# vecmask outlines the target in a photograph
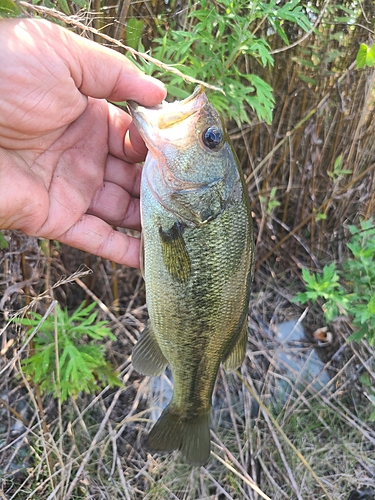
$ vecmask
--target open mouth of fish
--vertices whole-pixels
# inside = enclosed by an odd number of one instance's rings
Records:
[[[146,108],[133,101],[128,101],[128,107],[133,120],[136,122],[154,126],[161,130],[172,127],[194,115],[200,111],[202,107],[202,101],[204,98],[204,87],[200,85],[196,87],[193,93],[183,100],[170,103],[165,101],[153,107]],[[199,99],[201,95],[203,99]]]

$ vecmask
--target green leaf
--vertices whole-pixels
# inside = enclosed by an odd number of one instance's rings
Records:
[[[371,297],[367,305],[367,309],[370,315],[375,315],[375,292]]]
[[[315,215],[315,219],[317,222],[322,220],[326,220],[327,219],[327,215],[321,212],[320,212]]]
[[[93,343],[93,340],[101,341],[105,338],[116,339],[107,326],[105,321],[97,321],[97,312],[93,310],[96,305],[95,301],[85,307],[85,301],[69,317],[68,310],[63,310],[57,305],[54,315],[47,317],[34,337],[35,354],[22,362],[23,369],[30,379],[39,384],[42,392],[50,392],[63,402],[69,397],[76,397],[81,391],[92,392],[97,390],[102,383],[113,385],[119,385],[118,376],[104,358],[105,347],[101,344]],[[15,319],[19,323],[29,327],[38,325],[43,317],[36,313],[30,313],[31,318]],[[59,357],[60,387],[57,386],[55,335],[55,317],[57,321],[57,337]]]
[[[126,31],[126,44],[136,50],[138,50],[141,41],[143,28],[144,24],[143,20],[134,18],[129,18],[127,22]]]
[[[317,83],[316,79],[309,77],[300,72],[298,72],[298,76],[300,79],[300,80],[312,85],[316,85]]]
[[[347,338],[347,342],[357,341],[358,342],[365,336],[367,332],[367,328],[366,327],[362,327],[362,328],[354,332]]]
[[[9,17],[14,17],[18,16],[21,12],[21,11],[17,4],[12,0],[0,0],[0,16]]]
[[[323,309],[325,317],[328,322],[332,321],[337,315],[338,314],[338,310],[337,306],[335,302],[330,300],[323,304]]]
[[[340,154],[336,159],[334,163],[334,171],[338,170],[339,169],[340,169],[342,161],[342,154]]]
[[[272,94],[272,87],[269,85],[262,79],[256,75],[247,75],[246,77],[256,89],[256,96],[248,96],[244,95],[244,99],[254,110],[257,114],[260,120],[265,120],[269,125],[272,120],[272,114],[274,103],[274,98]]]
[[[57,2],[58,4],[65,14],[69,15],[70,14],[70,10],[68,5],[67,0],[57,0]]]
[[[80,7],[85,9],[88,8],[88,2],[85,0],[72,0],[72,2]]]
[[[5,238],[2,232],[0,230],[0,249],[3,249],[8,248],[8,242]],[[0,0],[1,3],[2,0]],[[0,9],[1,11],[1,6]]]
[[[371,387],[372,384],[368,373],[366,371],[365,373],[361,375],[359,379],[361,383],[368,387]]]
[[[366,62],[367,66],[371,67],[374,66],[375,60],[375,44],[373,44],[371,48],[367,51]]]
[[[168,93],[169,95],[181,100],[182,100],[189,96],[191,94],[190,93],[182,88],[178,87],[174,85],[168,85],[167,83],[167,87]]]
[[[302,276],[305,282],[309,284],[313,278],[313,275],[310,275],[308,269],[304,268],[302,270]]]
[[[299,26],[305,31],[311,30],[311,24],[309,20],[302,11],[302,7],[299,5],[299,0],[292,0],[287,2],[280,8],[276,12],[277,17],[295,23]]]
[[[334,262],[327,266],[324,266],[323,271],[323,279],[324,281],[333,283],[338,281],[340,279],[339,278],[336,272],[336,266]]]
[[[292,302],[295,302],[303,304],[307,302],[309,300],[306,293],[300,292],[292,299]]]
[[[361,44],[356,56],[356,62],[357,68],[361,68],[365,66],[366,64],[367,55],[368,47],[366,44]]]

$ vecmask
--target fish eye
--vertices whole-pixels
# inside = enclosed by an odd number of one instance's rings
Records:
[[[203,144],[211,150],[214,151],[218,150],[218,149],[222,142],[223,136],[222,132],[219,128],[215,126],[211,126],[206,129],[202,134],[202,138]]]

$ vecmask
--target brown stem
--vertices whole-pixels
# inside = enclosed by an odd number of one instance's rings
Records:
[[[40,389],[40,385],[37,383],[33,383],[35,391],[37,405],[40,419],[42,426],[42,431],[44,439],[48,442],[50,434],[48,426],[45,419],[44,411],[43,402]],[[52,488],[56,487],[55,486],[54,478],[52,477],[54,469],[54,462],[52,457],[51,452],[47,452],[47,463],[49,471]],[[26,282],[29,278],[26,263],[25,253],[21,253],[21,264],[23,277]],[[26,306],[30,304],[30,290],[29,285],[25,285],[25,300]],[[35,352],[35,348],[33,339],[31,339],[29,344],[30,352],[31,357]],[[26,312],[26,317],[30,317],[29,311]],[[28,331],[32,327],[26,327]]]

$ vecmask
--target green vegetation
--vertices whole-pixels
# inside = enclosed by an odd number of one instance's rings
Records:
[[[287,44],[289,43],[287,35],[282,27],[285,20],[295,23],[306,31],[311,27],[310,23],[297,0],[290,1],[281,6],[274,1],[267,3],[258,2],[254,4],[244,0],[234,2],[230,0],[215,2],[204,0],[198,9],[192,9],[185,20],[190,25],[190,30],[170,29],[162,37],[154,40],[156,46],[151,54],[158,59],[173,64],[184,71],[187,75],[222,87],[224,94],[217,92],[210,94],[210,100],[228,119],[235,120],[238,125],[252,122],[245,103],[256,112],[259,119],[271,123],[274,103],[271,86],[256,74],[246,72],[242,68],[244,59],[251,58],[263,67],[267,65],[273,66],[273,58],[270,52],[270,47],[266,40],[252,32],[251,25],[257,19],[267,18],[271,29]],[[166,81],[169,94],[177,98],[185,98],[191,92],[181,89],[181,78],[173,75],[156,72],[157,76],[162,77]]]
[[[362,69],[365,65],[370,67],[375,66],[375,44],[370,47],[369,47],[365,44],[362,43],[358,51],[356,59],[357,67]]]
[[[360,227],[352,225],[348,227],[351,237],[346,245],[352,254],[341,264],[341,269],[337,269],[336,263],[325,265],[321,274],[311,273],[306,269],[302,269],[302,275],[307,291],[298,293],[295,300],[303,304],[310,301],[315,302],[323,301],[321,305],[327,322],[331,322],[344,315],[348,315],[354,332],[347,338],[347,342],[360,341],[365,338],[373,349],[375,345],[375,228],[374,223],[372,219],[360,222]],[[374,407],[370,415],[370,420],[375,422],[375,389],[372,385],[370,375],[366,372],[360,379],[366,387],[368,397]],[[372,360],[372,365],[375,369],[375,364]]]
[[[17,5],[13,0],[0,0],[0,17],[15,17],[19,15],[21,11],[20,12],[20,8]]]
[[[323,298],[322,308],[326,319],[329,323],[334,320],[340,315],[351,315],[354,331],[347,341],[359,341],[365,337],[371,346],[375,347],[375,227],[372,219],[365,221],[361,221],[359,228],[353,225],[348,226],[351,236],[347,246],[351,253],[351,257],[349,257],[343,262],[341,270],[337,270],[335,262],[325,266],[321,275],[314,273],[310,274],[306,268],[301,271],[307,290],[296,295],[295,300],[303,304],[311,300],[315,302]]]
[[[54,315],[48,316],[43,322],[40,314],[30,312],[28,317],[16,320],[30,330],[38,327],[37,332],[33,339],[33,354],[22,361],[23,371],[34,384],[38,384],[43,394],[53,393],[54,397],[58,398],[63,402],[69,397],[77,397],[80,392],[94,393],[104,385],[121,386],[118,377],[104,357],[105,345],[93,342],[102,341],[106,338],[113,341],[117,339],[106,325],[107,321],[97,321],[97,312],[92,312],[97,303],[93,303],[85,307],[83,303],[69,316],[67,309],[63,310],[57,304]]]
[[[4,236],[2,232],[0,230],[0,249],[3,249],[8,247],[8,243]]]

